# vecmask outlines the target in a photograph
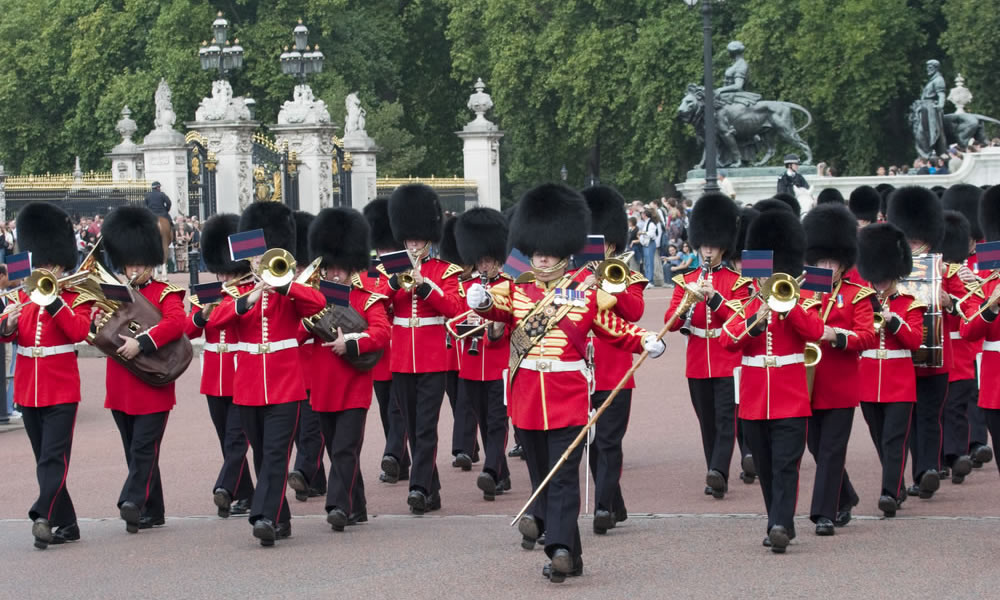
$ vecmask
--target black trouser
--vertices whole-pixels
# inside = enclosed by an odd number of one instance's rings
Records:
[[[858,504],[860,499],[853,485],[845,468],[844,470],[840,488],[839,497],[837,508],[838,511],[848,511]]]
[[[391,395],[392,380],[387,381],[374,381],[373,385],[379,408],[380,416],[386,441],[385,449],[382,455],[390,455],[398,460],[401,468],[410,468],[410,457],[406,442],[406,423],[401,408]]]
[[[539,531],[544,531],[546,538],[545,552],[550,558],[558,548],[566,548],[574,558],[582,555],[582,548],[577,520],[580,509],[579,465],[582,457],[583,444],[579,444],[574,450],[528,511],[538,522]],[[545,431],[518,429],[526,460],[533,492],[538,486],[581,430],[581,425]]]
[[[968,454],[970,447],[970,424],[968,416],[970,407],[977,402],[977,384],[976,379],[954,381],[948,384],[947,398],[944,405],[942,416],[942,442],[941,459],[944,464],[951,467],[956,459],[960,456]]]
[[[737,417],[736,420],[736,440],[738,444],[741,458],[752,454],[749,445],[746,441],[743,429],[743,420]]]
[[[409,483],[409,489],[422,491],[426,494],[433,494],[441,489],[436,463],[436,455],[438,443],[438,422],[445,389],[446,372],[437,372],[412,374],[402,373],[393,373],[392,394],[404,410],[412,460]]]
[[[987,429],[987,420],[984,409],[978,406],[978,402],[979,392],[977,387],[975,394],[975,399],[970,402],[968,413],[969,429],[969,449],[971,454],[972,450],[980,446],[988,445],[989,441],[989,435]]]
[[[221,488],[229,492],[234,500],[252,499],[254,489],[246,454],[249,448],[249,444],[241,423],[238,408],[233,404],[231,396],[206,396],[210,415],[219,440],[223,456],[223,464],[213,490]]]
[[[462,443],[464,448],[474,448],[477,428],[474,422],[478,422],[478,429],[483,432],[485,453],[483,471],[491,474],[496,482],[510,476],[506,456],[506,444],[508,433],[506,407],[504,403],[504,380],[480,381],[459,379],[459,404],[465,402],[474,421],[473,427],[465,429],[466,438]]]
[[[39,487],[39,495],[29,511],[29,519],[45,518],[54,528],[76,523],[76,513],[66,485],[78,404],[74,402],[38,408],[21,407],[22,421],[36,459],[36,475]]]
[[[1000,409],[986,409],[981,409],[990,434],[995,441],[1000,435]],[[997,466],[998,470],[1000,470],[1000,460],[996,460]]]
[[[734,381],[733,376],[720,378],[698,379],[689,378],[688,383],[693,407],[698,418],[707,468],[719,471],[727,481],[734,446],[736,431],[735,415],[736,411]]]
[[[861,402],[860,406],[882,465],[882,485],[881,494],[897,499],[901,498],[904,492],[904,473],[906,452],[914,404],[907,402],[881,403]]]
[[[840,408],[842,409],[813,410],[813,415],[809,418],[807,444],[810,452],[816,460],[816,471],[810,513],[810,517],[814,523],[821,517],[833,520],[836,516],[840,502],[842,483],[846,472],[845,467],[847,447],[851,432],[855,408]]]
[[[307,390],[307,400],[302,403],[295,442],[296,450],[296,457],[293,469],[303,474],[308,486],[320,493],[325,493],[327,476],[323,461],[323,452],[326,445],[318,416],[312,409],[309,400],[309,394]]]
[[[463,393],[457,371],[448,371],[446,375],[446,391],[452,411],[453,417],[452,456],[456,456],[460,453],[465,453],[471,457],[479,448],[477,436],[477,408]]]
[[[589,449],[589,466],[595,481],[595,501],[597,509],[613,512],[625,510],[620,484],[623,461],[622,441],[627,429],[631,409],[632,389],[622,389],[596,423],[594,440]],[[597,409],[608,397],[611,391],[597,391],[591,397],[592,408]]]
[[[941,426],[942,412],[948,389],[948,374],[936,375],[916,378],[917,399],[911,424],[909,447],[913,459],[911,467],[914,484],[918,483],[924,472],[931,469],[940,470],[940,458],[942,443],[942,430]]]
[[[794,519],[798,488],[799,466],[806,445],[807,421],[805,417],[769,420],[744,420],[744,431],[754,459],[768,515],[767,532],[777,525],[785,526],[791,538],[795,536]]]
[[[291,517],[286,498],[288,468],[303,400],[292,402],[259,406],[239,406],[241,422],[253,452],[257,483],[248,519],[252,525],[259,519],[266,519],[276,523],[288,523]]]
[[[327,488],[326,511],[339,508],[349,515],[365,509],[366,503],[363,480],[359,460],[364,438],[367,409],[359,408],[335,412],[317,412],[323,432],[327,452],[331,462]]]
[[[118,410],[112,410],[112,414],[121,436],[128,469],[128,474],[120,494],[117,506],[129,500],[139,507],[142,515],[156,518],[165,516],[164,500],[159,467],[160,448],[170,412],[168,411],[142,415],[130,415]]]

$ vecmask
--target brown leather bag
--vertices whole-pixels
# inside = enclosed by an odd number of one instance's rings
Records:
[[[193,357],[193,350],[190,340],[184,335],[149,354],[140,354],[131,360],[124,359],[117,354],[117,350],[122,344],[119,334],[133,338],[160,322],[163,315],[156,306],[140,293],[132,293],[132,303],[123,303],[120,309],[108,315],[98,327],[97,332],[90,334],[88,341],[109,357],[122,365],[140,380],[152,386],[164,386],[176,380],[187,368]]]
[[[304,321],[307,328],[324,342],[333,342],[337,337],[337,331],[339,327],[345,334],[354,333],[361,333],[367,330],[368,324],[365,318],[351,306],[328,305],[323,311]],[[364,353],[355,358],[347,356],[343,357],[352,367],[361,372],[367,372],[373,369],[384,353],[383,349],[372,352]]]

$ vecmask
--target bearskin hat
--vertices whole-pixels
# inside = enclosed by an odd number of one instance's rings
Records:
[[[816,207],[807,213],[803,220],[807,243],[805,256],[807,264],[815,265],[821,259],[835,259],[846,270],[855,264],[857,257],[857,220],[844,204],[828,203]]]
[[[294,256],[298,266],[303,267],[307,266],[312,260],[308,237],[310,226],[315,217],[314,215],[305,211],[295,211],[293,213],[296,226],[296,243],[294,251]]]
[[[875,186],[876,191],[880,194],[879,212],[884,216],[887,214],[887,206],[889,197],[896,189],[892,184],[882,183]]]
[[[817,205],[831,203],[844,204],[845,202],[843,195],[837,188],[825,188],[817,195]]]
[[[986,190],[983,194],[979,208],[979,222],[983,230],[984,238],[987,241],[1000,241],[1000,185],[996,185]]]
[[[958,211],[964,215],[970,224],[970,234],[974,240],[983,240],[983,231],[979,221],[979,206],[983,191],[977,186],[966,184],[957,184],[948,188],[942,197],[943,205],[945,209]]]
[[[785,193],[778,193],[773,198],[787,204],[792,211],[797,217],[801,217],[801,206],[797,198],[793,195]]]
[[[944,235],[939,248],[945,262],[964,264],[968,258],[970,253],[969,242],[971,238],[969,222],[962,213],[952,210],[944,210]]]
[[[491,258],[501,264],[505,263],[507,251],[506,245],[508,234],[508,223],[501,212],[489,208],[482,207],[470,209],[456,218],[455,235],[458,251],[463,264],[474,265],[482,258]]]
[[[613,188],[601,184],[583,189],[582,193],[587,203],[591,213],[591,234],[604,236],[606,244],[614,246],[618,254],[626,250],[628,231],[628,223],[624,198]]]
[[[889,197],[886,219],[901,229],[909,240],[922,242],[927,244],[933,249],[937,248],[944,234],[943,209],[940,199],[933,192],[926,188],[918,186],[907,186],[894,190]]]
[[[30,252],[32,264],[37,267],[48,265],[59,266],[68,271],[72,271],[77,263],[77,251],[74,227],[68,214],[61,207],[45,202],[31,202],[21,209],[16,219],[16,228],[20,250]],[[160,236],[157,232],[157,244]]]
[[[370,228],[368,220],[357,210],[348,207],[324,208],[312,221],[307,234],[308,246],[310,255],[321,258],[322,267],[334,267],[343,269],[348,272],[363,271],[367,269],[370,263],[371,248],[369,241]]]
[[[755,203],[753,207],[758,213],[762,213],[777,210],[791,212],[794,214],[791,205],[775,197],[765,199]]]
[[[157,217],[148,209],[144,207],[126,205],[115,209],[108,214],[104,221],[101,232],[107,254],[116,269],[122,269],[129,264],[139,264],[149,266],[164,264],[164,252]]]
[[[363,209],[363,214],[368,223],[371,232],[370,237],[372,247],[379,250],[400,250],[403,246],[393,237],[388,215],[388,197],[380,196],[369,202]]]
[[[584,248],[590,227],[590,212],[581,194],[562,184],[542,184],[526,192],[520,201],[510,226],[511,245],[530,257],[536,252],[560,258],[566,258]]]
[[[744,206],[739,213],[739,221],[737,231],[727,255],[730,260],[741,258],[742,251],[746,248],[746,239],[747,233],[750,223],[761,213],[752,207]]]
[[[465,265],[458,250],[456,239],[455,230],[457,217],[450,217],[444,223],[441,239],[438,244],[439,257],[443,260],[458,265]]]
[[[688,230],[688,240],[692,248],[697,248],[703,246],[711,246],[726,249],[732,246],[739,227],[739,210],[732,198],[720,193],[710,193],[704,195],[695,202],[690,216]]]
[[[423,184],[407,184],[397,187],[391,194],[388,205],[389,222],[395,240],[401,244],[408,240],[426,240],[435,244],[441,240],[443,224],[443,213],[438,195],[432,188]]]
[[[850,195],[848,204],[851,211],[858,220],[863,220],[872,223],[877,221],[882,201],[882,197],[876,189],[870,186],[864,185],[853,190]]]
[[[862,278],[869,282],[877,283],[901,279],[909,275],[912,270],[912,255],[906,236],[899,228],[890,223],[875,223],[858,230],[858,270]]]
[[[773,271],[788,274],[796,278],[803,272],[806,247],[805,233],[799,220],[791,211],[771,210],[762,213],[750,223],[747,235],[746,250],[773,250]]]
[[[204,224],[201,236],[201,247],[202,257],[208,271],[219,274],[242,275],[250,270],[249,262],[245,260],[232,261],[229,245],[229,236],[238,232],[240,217],[236,214],[222,213],[209,218]]]
[[[946,190],[945,186],[935,185],[930,188],[930,191],[934,193],[939,198],[941,198]]]
[[[296,220],[291,209],[279,202],[252,202],[243,212],[240,219],[239,230],[243,232],[260,229],[264,231],[265,239],[268,249],[280,248],[294,253],[297,248],[297,225]]]

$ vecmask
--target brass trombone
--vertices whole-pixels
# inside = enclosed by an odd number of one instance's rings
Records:
[[[291,283],[295,277],[296,261],[290,252],[281,248],[273,248],[262,254],[255,276],[272,287],[279,288]]]
[[[807,388],[810,399],[812,397],[815,375],[815,367],[822,359],[822,350],[818,343],[808,342],[805,345],[804,352],[807,381]]]
[[[962,298],[957,301],[958,306],[962,304],[966,301],[973,295],[977,293],[988,283],[1000,277],[1000,270],[994,270],[990,275],[985,278],[977,278],[977,280]]]
[[[981,314],[997,305],[998,300],[993,300],[987,299],[975,313],[968,317],[965,317],[965,321],[969,322],[973,320]]]
[[[599,282],[599,287],[607,293],[612,294],[619,293],[623,291],[627,288],[629,276],[631,272],[626,262],[618,258],[607,258],[599,263],[593,270]]]
[[[772,312],[785,313],[791,310],[798,302],[800,294],[800,287],[805,275],[796,278],[784,273],[775,273],[766,280],[759,290],[750,297],[740,310],[735,313],[724,323],[723,327],[728,332],[727,326],[738,316],[742,315],[749,304],[756,298],[762,298],[767,306],[766,312],[757,318],[738,336],[729,335],[735,341],[739,341]]]

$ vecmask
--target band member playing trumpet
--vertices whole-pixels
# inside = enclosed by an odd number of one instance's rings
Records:
[[[216,305],[199,306],[192,298],[192,307],[186,330],[188,337],[193,339],[204,334],[205,340],[202,364],[200,392],[206,396],[209,412],[223,453],[223,463],[213,489],[213,498],[220,517],[227,518],[231,515],[243,515],[249,512],[254,487],[246,455],[250,446],[240,421],[239,410],[233,403],[235,368],[235,357],[239,347],[238,333],[234,323],[221,330],[214,321],[209,324],[209,318]],[[206,268],[225,284],[245,277],[251,268],[247,261],[231,261],[228,243],[229,236],[238,232],[239,216],[234,214],[219,214],[205,221],[201,237],[201,252]]]
[[[361,371],[348,361],[362,354],[379,351],[388,346],[392,329],[385,311],[385,296],[365,288],[359,274],[367,271],[370,259],[369,228],[363,216],[352,208],[326,208],[319,213],[308,232],[310,253],[321,258],[320,273],[325,280],[350,286],[347,300],[350,306],[331,306],[326,310],[350,310],[361,316],[368,325],[363,331],[338,332],[335,341],[319,344],[324,340],[313,334],[317,345],[309,367],[313,371],[310,404],[319,421],[330,462],[326,501],[327,521],[335,531],[343,531],[345,526],[367,520],[366,501],[360,461],[367,414],[371,404],[373,371]]]
[[[813,209],[802,219],[807,241],[806,264],[832,270],[832,289],[830,293],[807,292],[803,294],[819,301],[819,313],[824,323],[823,335],[820,340],[822,359],[815,367],[811,396],[812,415],[809,419],[807,447],[816,461],[816,472],[809,518],[816,524],[816,535],[833,535],[835,526],[845,525],[851,519],[851,510],[859,501],[845,470],[847,447],[858,402],[856,391],[859,387],[859,353],[878,344],[873,326],[872,289],[844,280],[843,275],[854,266],[857,256],[857,220],[843,204],[824,204]]]
[[[692,210],[689,228],[689,242],[699,250],[703,267],[673,277],[675,286],[671,304],[665,315],[665,321],[669,320],[677,310],[686,294],[695,293],[701,300],[681,318],[677,319],[674,328],[688,335],[686,374],[693,407],[699,423],[707,470],[705,494],[721,500],[728,489],[729,470],[737,430],[735,420],[736,409],[733,369],[739,365],[740,354],[722,345],[721,326],[724,320],[717,313],[728,302],[731,308],[739,308],[749,295],[751,280],[723,265],[739,229],[740,213],[732,199],[722,194],[706,194],[697,201]]]
[[[114,359],[108,358],[105,408],[110,409],[121,436],[129,472],[117,503],[128,533],[165,524],[165,512],[159,467],[160,447],[170,411],[175,404],[175,383],[155,387],[145,383]],[[132,287],[158,308],[162,315],[162,321],[133,338],[119,334],[123,342],[117,353],[123,360],[132,360],[141,353],[149,354],[184,335],[186,316],[183,303],[184,290],[152,277],[155,267],[165,262],[156,218],[148,209],[124,205],[108,214],[102,228],[102,235],[108,257],[117,269],[123,272]]]
[[[74,289],[61,289],[56,284],[45,299],[35,295],[44,305],[31,301],[31,295],[24,290],[18,293],[19,303],[10,305],[3,315],[1,339],[4,343],[16,341],[18,357],[14,377],[14,400],[20,407],[23,423],[35,457],[39,494],[27,514],[31,520],[35,548],[44,549],[50,544],[61,544],[81,539],[76,514],[66,484],[77,412],[81,398],[79,372],[73,344],[83,341],[88,334],[92,301]],[[53,203],[32,202],[20,210],[16,223],[20,250],[30,252],[35,266],[49,271],[54,279],[74,268],[77,256],[73,225],[68,215]]]
[[[508,412],[523,444],[532,485],[535,489],[588,422],[591,374],[585,358],[588,331],[633,353],[646,349],[650,356],[657,357],[665,350],[662,340],[613,314],[610,302],[600,299],[595,289],[581,283],[566,268],[569,256],[583,249],[590,224],[589,210],[581,194],[562,185],[548,184],[529,190],[521,200],[510,225],[510,244],[531,258],[532,277],[521,283],[504,282],[489,289],[479,283],[469,286],[466,303],[487,319],[507,323],[512,329]],[[541,531],[546,533],[545,553],[552,559],[542,572],[555,584],[583,572],[582,550],[577,522],[580,507],[579,468],[583,446],[578,444],[518,524],[524,549],[532,549]]]
[[[767,302],[756,296],[723,329],[722,346],[742,353],[739,389],[739,414],[757,471],[768,514],[767,535],[763,543],[774,552],[783,553],[796,534],[793,520],[797,496],[799,465],[806,443],[807,418],[811,415],[808,393],[804,350],[807,343],[819,340],[823,333],[823,323],[817,311],[819,301],[798,297],[798,289],[791,277],[802,273],[805,248],[805,235],[801,224],[792,212],[781,210],[770,210],[763,213],[750,224],[745,245],[751,250],[773,250],[773,280],[758,283],[764,296],[770,296]]]
[[[440,508],[440,483],[435,460],[438,442],[438,421],[450,362],[447,354],[445,320],[463,311],[458,294],[457,276],[462,269],[445,261],[430,257],[431,244],[441,240],[443,217],[438,195],[429,187],[420,183],[399,186],[390,197],[388,210],[391,227],[396,240],[404,245],[415,267],[409,272],[390,276],[386,293],[393,308],[392,359],[393,382],[391,391],[403,409],[408,430],[412,461],[407,502],[412,513],[419,515]],[[383,471],[390,476],[398,476],[399,466],[397,458],[387,454],[383,459]]]
[[[235,324],[242,347],[237,357],[236,380],[240,383],[234,387],[234,403],[239,407],[241,423],[253,450],[257,484],[249,515],[253,535],[264,546],[272,546],[276,539],[290,537],[290,513],[285,494],[289,463],[302,401],[307,397],[296,336],[302,319],[321,311],[325,306],[324,296],[317,289],[294,282],[294,260],[282,259],[284,272],[270,271],[268,278],[277,277],[276,286],[260,281],[239,286],[239,299],[225,299],[212,313],[209,320],[221,329]],[[296,229],[291,210],[281,203],[255,202],[245,209],[240,219],[239,230],[244,231],[263,230],[267,247],[271,249],[295,248]],[[259,277],[263,270],[258,257],[254,262]]]

